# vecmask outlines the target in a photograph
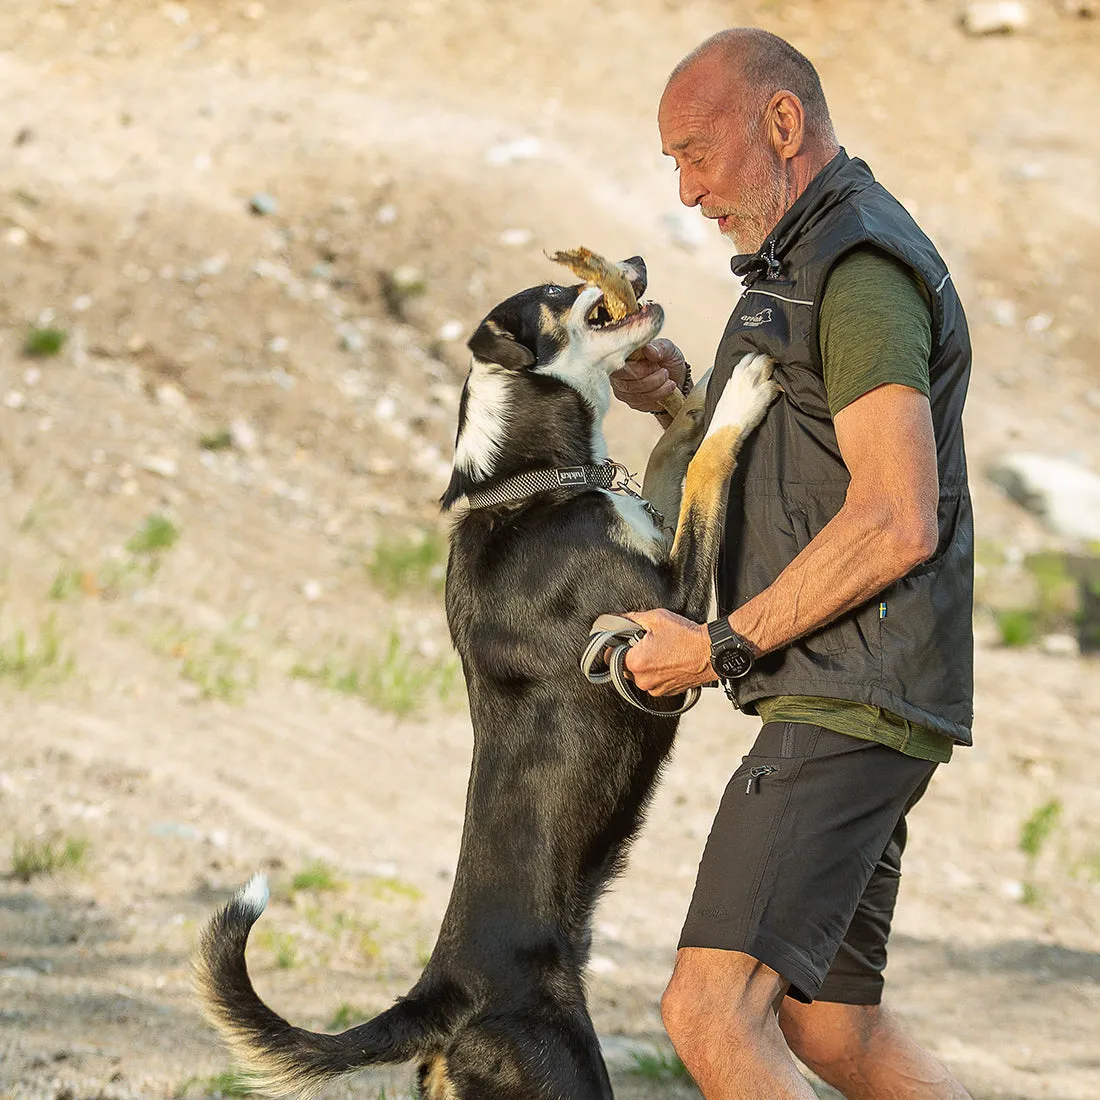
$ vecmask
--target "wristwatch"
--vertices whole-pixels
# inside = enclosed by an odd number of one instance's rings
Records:
[[[753,666],[755,658],[753,650],[747,641],[731,629],[727,618],[719,618],[706,624],[711,644],[711,662],[715,671],[722,680],[733,680],[742,678],[749,673]]]

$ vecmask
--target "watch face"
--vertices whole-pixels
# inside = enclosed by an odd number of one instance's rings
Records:
[[[716,669],[722,677],[731,679],[743,676],[752,668],[752,656],[739,647],[727,649],[719,655],[716,664]]]

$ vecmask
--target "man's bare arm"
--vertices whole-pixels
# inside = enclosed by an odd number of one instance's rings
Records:
[[[935,443],[928,398],[907,386],[887,384],[870,391],[839,412],[834,421],[840,453],[852,477],[843,507],[766,590],[730,614],[730,626],[761,654],[786,645],[867,601],[934,553],[938,538],[937,515],[938,485]],[[704,628],[665,610],[630,614],[650,632],[628,655],[627,665],[639,686],[653,694],[672,694],[715,678],[709,662],[709,636]]]

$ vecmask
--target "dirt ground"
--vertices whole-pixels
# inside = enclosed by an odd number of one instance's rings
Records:
[[[389,589],[368,568],[382,543],[441,528],[435,504],[446,482],[467,334],[500,297],[555,275],[543,252],[582,243],[614,255],[644,254],[672,336],[695,364],[707,364],[736,293],[725,243],[677,207],[674,172],[660,156],[653,113],[667,70],[702,37],[727,24],[757,24],[789,37],[818,63],[842,141],[911,207],[947,258],[970,314],[977,357],[966,425],[981,542],[1010,563],[1057,541],[987,484],[982,471],[1003,450],[1038,450],[1099,468],[1100,348],[1094,309],[1100,293],[1100,24],[1053,0],[1031,0],[1032,26],[1016,36],[968,38],[955,0],[557,3],[552,8],[466,0],[150,3],[146,0],[4,0],[0,16],[0,1098],[201,1097],[229,1089],[227,1055],[195,1011],[186,963],[203,919],[257,868],[269,872],[276,892],[249,956],[260,992],[296,1023],[332,1029],[379,1010],[410,987],[427,955],[450,888],[463,809],[470,737],[433,575]],[[1100,681],[1096,660],[1001,645],[980,608],[975,743],[944,768],[915,814],[889,975],[890,1003],[978,1097],[1092,1099],[1100,1095],[1100,846],[1096,839]],[[591,1007],[623,1098],[694,1095],[670,1074],[630,1072],[634,1050],[666,1049],[657,1007],[712,812],[756,725],[711,697],[684,722],[677,752],[627,872],[597,912]],[[420,709],[368,702],[333,671],[354,659],[392,672],[417,668]],[[609,425],[614,455],[640,468],[656,428],[617,410]],[[351,1080],[327,1095],[407,1096],[408,1069]],[[24,879],[15,873],[50,841],[73,865]],[[33,327],[68,333],[59,355],[29,357],[23,343]],[[1026,822],[1041,826],[1031,855],[1020,848]]]

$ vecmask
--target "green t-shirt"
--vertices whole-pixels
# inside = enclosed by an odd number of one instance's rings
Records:
[[[819,318],[819,342],[828,404],[832,416],[880,384],[899,383],[929,396],[929,363],[932,346],[930,300],[922,281],[911,268],[874,247],[862,247],[846,255],[833,269],[826,282]],[[938,730],[914,724],[881,708],[851,700],[801,696],[783,696],[758,700],[756,707],[763,720],[807,722],[838,732],[887,745],[910,756],[931,761],[949,761],[954,739]]]

